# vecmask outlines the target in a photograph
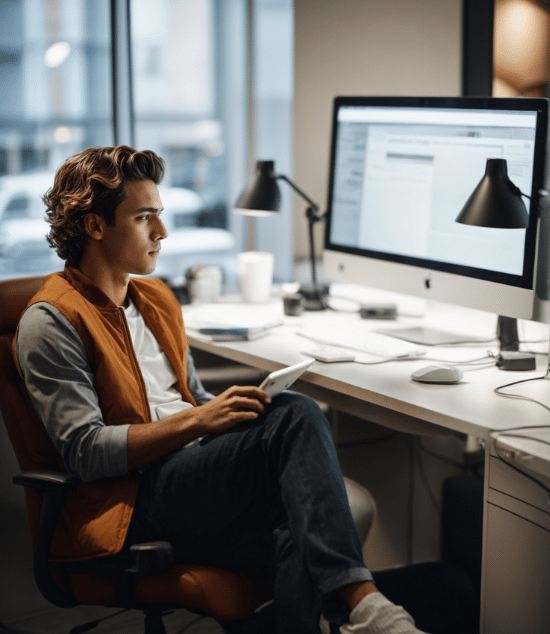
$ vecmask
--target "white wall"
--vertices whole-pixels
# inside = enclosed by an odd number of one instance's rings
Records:
[[[323,210],[326,206],[332,100],[338,95],[460,96],[461,85],[462,0],[295,0],[295,46],[294,173],[296,182]],[[295,198],[295,257],[307,258],[307,235],[303,201]],[[318,228],[317,245],[321,245],[322,226]]]

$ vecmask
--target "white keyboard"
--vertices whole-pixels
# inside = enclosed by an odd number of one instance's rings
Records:
[[[318,327],[314,325],[308,325],[307,329],[298,331],[298,334],[321,344],[345,348],[389,359],[413,358],[422,357],[426,353],[423,348],[415,344],[389,336],[373,332],[363,328],[358,324],[347,330],[335,328],[328,331],[326,326]]]

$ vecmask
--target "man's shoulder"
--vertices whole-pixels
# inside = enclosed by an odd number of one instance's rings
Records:
[[[34,295],[29,304],[30,305],[40,302],[46,302],[54,305],[65,296],[70,293],[78,293],[75,288],[71,285],[62,272],[56,272],[47,276],[41,289]]]
[[[61,271],[47,276],[42,287],[32,298],[27,305],[23,315],[33,315],[35,318],[41,314],[47,313],[55,319],[62,315],[72,324],[86,308],[87,303],[82,295],[69,281]]]
[[[37,301],[39,302],[32,303],[24,313],[19,323],[17,341],[33,341],[51,338],[57,340],[60,336],[72,335],[74,329],[63,314],[54,305],[47,302]]]

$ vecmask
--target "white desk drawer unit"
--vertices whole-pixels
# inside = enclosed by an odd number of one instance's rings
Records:
[[[547,491],[522,473],[518,472],[497,456],[494,447],[491,447],[491,454],[488,458],[488,488],[486,496],[485,521],[485,545],[483,557],[482,630],[483,634],[549,634],[550,624],[550,499]],[[546,487],[550,487],[550,479],[539,473],[526,471]],[[522,468],[530,462],[521,457],[514,465]],[[514,458],[519,454],[507,454]]]

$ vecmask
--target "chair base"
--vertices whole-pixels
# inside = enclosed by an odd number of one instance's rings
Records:
[[[174,612],[163,607],[148,607],[142,610],[144,617],[144,634],[167,634],[165,626],[163,621],[163,617]],[[71,628],[69,634],[83,634],[97,627],[102,622],[106,621],[134,608],[126,608],[102,618],[90,621]],[[3,634],[3,630],[0,629],[0,634]],[[18,634],[14,632],[13,634]]]
[[[166,630],[163,621],[163,615],[171,612],[165,612],[165,611],[149,608],[144,611],[144,634],[166,634]]]

